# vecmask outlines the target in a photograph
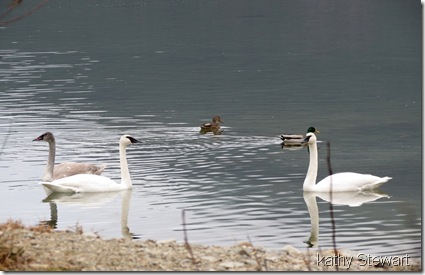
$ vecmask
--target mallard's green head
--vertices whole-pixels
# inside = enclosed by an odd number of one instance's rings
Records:
[[[309,132],[314,133],[320,133],[320,131],[315,129],[314,127],[309,127],[307,131],[307,133],[311,133]]]

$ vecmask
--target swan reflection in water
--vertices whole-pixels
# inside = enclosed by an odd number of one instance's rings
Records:
[[[57,228],[58,215],[58,211],[57,204],[61,205],[86,206],[100,206],[110,202],[116,198],[120,193],[122,201],[121,210],[121,231],[124,238],[134,239],[138,239],[138,236],[130,232],[128,225],[128,218],[130,202],[132,194],[132,189],[126,190],[110,192],[86,193],[59,193],[57,192],[49,194],[43,201],[44,202],[49,203],[50,207],[51,216],[50,220],[41,222],[48,226],[53,228]]]
[[[360,206],[365,203],[374,201],[383,197],[388,198],[390,197],[388,195],[383,193],[378,190],[371,190],[369,191],[347,192],[336,192],[332,193],[332,202],[331,199],[331,194],[328,192],[303,192],[304,200],[307,206],[311,221],[311,231],[309,239],[304,243],[307,243],[309,247],[313,247],[317,246],[319,233],[319,215],[318,206],[316,200],[316,196],[334,205],[347,205],[351,207],[356,207]]]

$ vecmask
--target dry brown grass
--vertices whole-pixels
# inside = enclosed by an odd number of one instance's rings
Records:
[[[24,226],[21,221],[16,221],[9,219],[6,223],[0,224],[0,231],[12,230],[17,229],[23,229],[24,227]]]
[[[19,270],[23,266],[27,264],[30,260],[23,255],[25,251],[22,247],[13,245],[13,235],[9,233],[14,230],[24,229],[22,222],[18,221],[9,220],[5,223],[0,225],[0,270]]]
[[[5,271],[27,271],[34,270],[33,263],[36,262],[28,255],[23,247],[16,243],[20,243],[16,239],[16,233],[21,230],[28,230],[39,234],[48,233],[52,233],[55,231],[49,225],[42,223],[32,226],[25,226],[21,221],[9,219],[4,223],[0,224],[0,270]],[[39,265],[42,270],[57,271],[69,270],[65,267],[55,266],[56,265],[51,263],[48,265]],[[80,235],[84,234],[82,226],[77,223],[70,231]]]
[[[29,230],[42,233],[49,233],[53,231],[53,229],[49,226],[45,224],[37,224],[39,225],[31,226],[30,225]]]

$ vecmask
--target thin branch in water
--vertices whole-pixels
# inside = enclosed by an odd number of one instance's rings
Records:
[[[30,15],[43,6],[48,2],[48,0],[44,0],[25,13],[18,16],[16,16],[8,20],[0,21],[0,25],[4,25],[17,21],[26,17]],[[12,1],[12,3],[10,4],[8,9],[4,13],[0,15],[0,20],[7,16],[8,14],[20,4],[22,3],[22,0],[17,0],[19,1]]]
[[[5,135],[5,139],[3,143],[2,147],[0,151],[0,157],[1,155],[2,154],[7,143],[7,141],[11,133],[11,130],[12,124],[13,123],[9,124],[8,133]]]
[[[336,235],[336,225],[334,217],[334,213],[333,209],[332,198],[333,193],[332,190],[332,176],[330,179],[330,201],[329,206],[330,210],[330,214],[332,229],[332,240],[334,252],[335,255],[337,255]],[[332,168],[331,167],[331,163],[330,158],[331,160],[330,154],[331,150],[330,149],[330,143],[328,140],[327,145],[327,162],[328,172],[330,176],[333,174]],[[336,271],[338,271],[338,265],[335,265]]]

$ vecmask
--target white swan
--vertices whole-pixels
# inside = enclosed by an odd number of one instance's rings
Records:
[[[104,192],[124,190],[133,188],[126,158],[126,148],[128,144],[141,142],[128,135],[124,135],[120,138],[119,145],[121,179],[121,183],[117,183],[108,177],[90,174],[80,174],[67,177],[49,182],[41,182],[46,191],[51,193],[56,192],[76,193],[81,192]]]
[[[100,175],[103,171],[107,165],[102,165],[98,166],[93,164],[82,163],[70,162],[65,162],[54,166],[55,160],[56,144],[54,135],[50,132],[46,132],[41,135],[32,141],[43,141],[48,142],[49,146],[49,151],[48,160],[44,174],[41,181],[47,182],[77,174],[93,174]]]
[[[332,192],[344,192],[375,189],[391,179],[391,177],[378,177],[373,175],[348,172],[334,174],[325,178],[316,184],[317,173],[318,169],[318,155],[317,150],[316,137],[314,133],[307,133],[304,142],[308,143],[310,155],[310,160],[307,174],[303,186],[303,191],[326,192],[330,192],[332,183]]]

